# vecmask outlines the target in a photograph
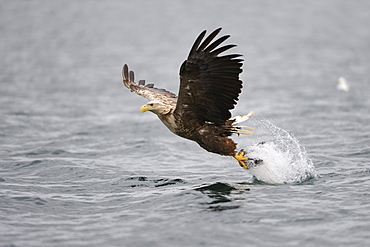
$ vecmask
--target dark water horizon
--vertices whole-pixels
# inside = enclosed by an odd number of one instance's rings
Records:
[[[370,3],[364,0],[292,1],[150,1],[16,1],[0,1],[0,104],[0,247],[37,246],[365,246],[369,244],[370,176],[370,97],[370,29]],[[243,54],[243,91],[232,115],[256,112],[246,125],[256,127],[252,136],[234,137],[240,146],[268,158],[275,173],[271,175],[262,170],[242,170],[233,158],[207,153],[195,143],[175,136],[151,113],[139,113],[139,108],[146,100],[128,91],[122,84],[121,69],[126,62],[138,78],[177,93],[179,68],[198,34],[205,29],[209,31],[223,27],[221,34],[231,34],[228,42],[239,45],[232,52]],[[347,78],[349,92],[336,90],[338,77]],[[262,141],[268,142],[263,150],[253,146]],[[273,179],[268,183],[257,179],[252,175]]]

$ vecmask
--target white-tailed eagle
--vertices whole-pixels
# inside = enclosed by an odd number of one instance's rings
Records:
[[[129,70],[125,63],[122,72],[124,85],[133,92],[146,98],[150,101],[140,108],[140,112],[150,111],[156,114],[163,123],[175,134],[194,141],[207,151],[236,158],[241,167],[248,169],[246,162],[248,159],[243,150],[237,151],[235,142],[229,138],[232,134],[251,134],[250,127],[236,125],[248,119],[254,112],[232,118],[230,111],[235,106],[242,87],[242,82],[239,78],[243,60],[239,58],[240,54],[219,55],[237,45],[230,45],[219,46],[231,36],[225,35],[213,41],[222,28],[218,28],[205,38],[206,30],[199,35],[193,45],[187,58],[180,67],[180,84],[178,96],[164,89],[155,88],[153,84],[145,84],[144,79],[136,83],[134,79],[134,72]]]

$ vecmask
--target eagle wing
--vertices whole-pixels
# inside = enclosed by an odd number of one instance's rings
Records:
[[[180,85],[177,103],[174,113],[175,117],[184,119],[188,119],[211,122],[217,125],[223,125],[231,116],[230,110],[234,108],[242,87],[242,82],[239,78],[239,75],[242,71],[242,59],[238,59],[241,55],[235,54],[219,56],[219,54],[237,45],[228,45],[217,47],[231,36],[227,35],[223,36],[211,43],[221,30],[221,28],[214,30],[202,43],[202,41],[207,31],[204,31],[198,36],[191,49],[187,59],[183,63],[180,69]],[[185,121],[182,122],[186,125]]]
[[[177,99],[176,95],[164,89],[161,89],[154,87],[154,84],[145,84],[145,80],[141,80],[137,83],[135,82],[134,77],[134,73],[133,71],[129,71],[127,64],[125,64],[122,69],[123,83],[125,86],[133,92],[146,98],[151,101],[158,101],[170,104],[175,104]]]

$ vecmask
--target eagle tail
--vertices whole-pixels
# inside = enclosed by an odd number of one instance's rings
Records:
[[[251,111],[246,115],[239,115],[235,117],[229,119],[229,120],[233,121],[230,128],[229,126],[229,131],[232,133],[240,134],[245,135],[250,135],[254,132],[250,130],[256,128],[246,126],[242,126],[238,125],[238,124],[247,120],[255,113]]]
[[[233,120],[233,121],[232,125],[234,126],[249,119],[249,118],[255,113],[251,111],[246,115],[239,115],[235,117],[229,119],[229,120]]]

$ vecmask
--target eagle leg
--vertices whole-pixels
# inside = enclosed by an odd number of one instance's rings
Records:
[[[246,165],[245,161],[249,160],[248,159],[247,157],[244,157],[245,153],[243,149],[241,150],[236,154],[233,156],[239,163],[239,165],[245,169],[246,169],[250,168]]]

